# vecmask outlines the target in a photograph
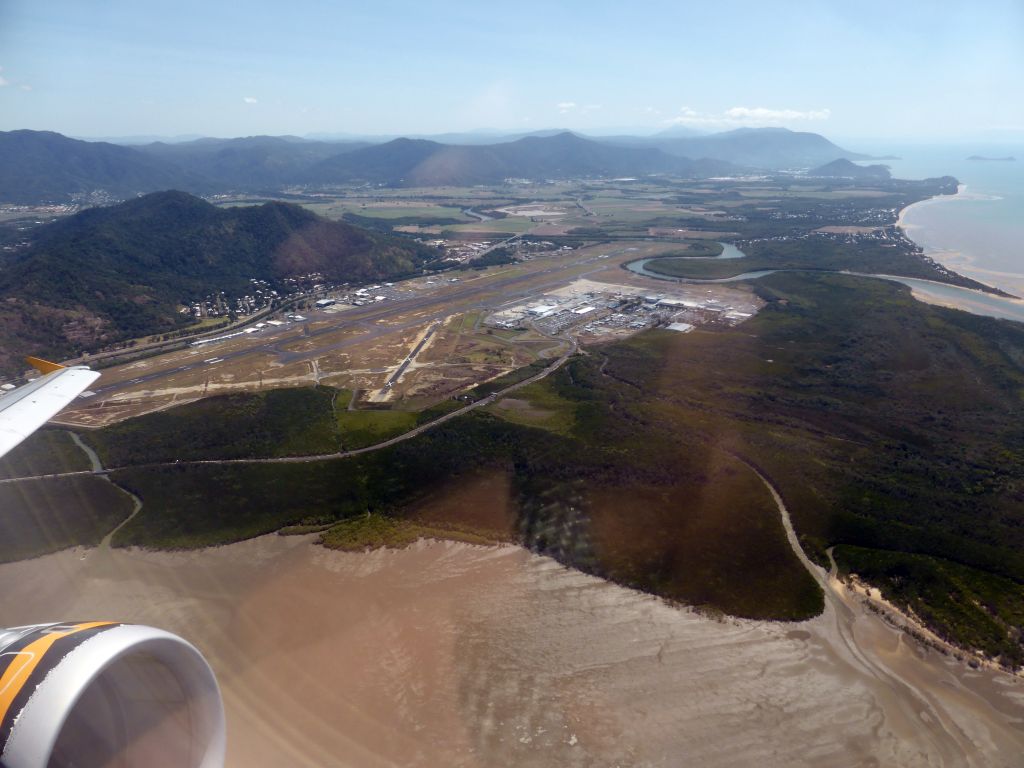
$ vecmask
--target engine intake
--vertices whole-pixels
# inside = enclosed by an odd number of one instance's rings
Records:
[[[5,768],[67,768],[87,766],[118,768],[222,768],[224,760],[226,735],[223,706],[217,682],[207,662],[191,644],[173,634],[151,627],[104,622],[78,622],[0,629],[0,767]]]

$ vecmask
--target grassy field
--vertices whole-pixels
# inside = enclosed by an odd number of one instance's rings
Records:
[[[473,387],[464,397],[473,400],[478,400],[525,380],[539,373],[551,364],[551,360],[541,359],[528,365],[496,378]]]
[[[416,412],[391,410],[339,410],[336,415],[342,445],[345,450],[351,450],[379,443],[408,431],[416,426],[418,418]]]
[[[317,203],[304,206],[325,217],[337,219],[348,213],[387,220],[426,219],[454,220],[468,222],[477,221],[474,217],[465,216],[460,207],[428,204],[418,201],[396,201],[385,203],[363,203],[356,201],[340,201],[327,204]]]
[[[0,479],[32,476],[75,471],[90,470],[90,463],[85,453],[73,442],[70,434],[66,431],[54,429],[43,429],[36,432],[0,460]]]
[[[576,403],[562,397],[541,382],[526,386],[519,390],[512,396],[504,398],[487,407],[489,411],[507,421],[526,426],[537,427],[559,434],[568,435],[575,424],[575,415]]]
[[[81,476],[0,485],[0,563],[35,557],[78,545],[96,545],[111,530],[129,515],[133,507],[132,499],[116,486],[99,477]]]
[[[408,520],[378,515],[361,516],[338,523],[323,534],[320,542],[329,548],[347,551],[361,551],[383,547],[402,548],[422,538],[461,541],[469,543],[490,545],[501,542],[498,538],[453,525],[426,525]]]

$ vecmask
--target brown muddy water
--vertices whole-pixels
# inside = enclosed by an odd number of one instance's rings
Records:
[[[93,618],[148,623],[180,633],[201,648],[219,676],[228,713],[228,766],[702,766],[1018,766],[1024,764],[1024,681],[994,671],[977,671],[919,648],[866,611],[834,583],[824,615],[798,624],[711,619],[574,571],[520,549],[423,541],[405,550],[353,554],[324,550],[309,537],[268,537],[187,554],[81,548],[0,568],[0,626],[48,620]]]

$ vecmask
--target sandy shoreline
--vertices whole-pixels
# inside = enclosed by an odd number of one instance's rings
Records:
[[[1006,674],[969,668],[920,647],[873,615],[839,582],[828,582],[831,595],[825,615],[799,624],[711,619],[574,571],[513,546],[493,548],[423,541],[405,550],[353,554],[324,550],[307,537],[268,537],[186,554],[81,548],[0,568],[0,625],[73,617],[97,617],[156,624],[184,634],[204,651],[219,675],[229,714],[229,766],[672,766],[686,764],[713,766],[1009,765],[1024,752],[1024,683]]]
[[[979,265],[975,257],[962,251],[949,249],[941,249],[918,243],[927,256],[948,269],[987,285],[1006,291],[1018,297],[1024,297],[1024,273],[1020,273],[989,269]],[[960,184],[956,195],[941,195],[932,197],[910,204],[899,211],[896,224],[906,237],[917,243],[913,236],[914,230],[921,227],[907,222],[906,218],[911,209],[972,199],[984,199],[983,196],[976,197],[967,191],[967,185]],[[947,306],[956,306],[955,302],[932,302],[930,303],[943,303]]]

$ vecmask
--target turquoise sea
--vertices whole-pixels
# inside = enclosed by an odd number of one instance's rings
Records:
[[[955,176],[962,185],[960,195],[937,198],[914,205],[905,212],[903,219],[906,234],[925,249],[932,257],[956,271],[1024,298],[1024,146],[963,145],[947,146],[880,146],[858,147],[859,151],[900,156],[899,160],[878,161],[889,165],[894,177],[915,179],[945,175]],[[1017,161],[1009,162],[967,160],[972,154],[993,157],[1013,156]]]

